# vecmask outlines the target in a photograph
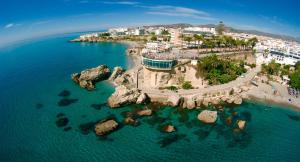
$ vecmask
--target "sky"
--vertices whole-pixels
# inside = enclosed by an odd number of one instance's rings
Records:
[[[4,45],[17,41],[48,35],[73,32],[103,30],[112,27],[118,27],[160,24],[182,23],[199,24],[216,24],[221,20],[228,26],[243,29],[257,30],[271,33],[287,35],[295,37],[300,37],[300,0],[126,0],[122,1],[112,0],[0,0],[0,46]]]

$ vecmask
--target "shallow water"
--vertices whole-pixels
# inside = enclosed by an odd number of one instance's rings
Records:
[[[123,126],[116,131],[103,138],[96,137],[93,131],[94,123],[109,116],[115,117],[121,123],[123,119],[124,111],[131,111],[143,105],[134,105],[116,109],[109,109],[105,104],[107,99],[114,90],[109,83],[105,81],[98,84],[96,91],[90,92],[81,89],[70,80],[70,74],[105,63],[112,68],[118,65],[126,67],[131,63],[125,56],[126,45],[115,43],[101,43],[97,44],[81,43],[71,43],[67,41],[77,36],[71,35],[59,37],[51,37],[27,42],[0,49],[0,124],[0,161],[159,161],[278,161],[299,161],[300,157],[299,151],[300,143],[299,137],[300,133],[300,113],[291,109],[248,102],[234,108],[226,108],[224,113],[219,112],[219,118],[217,123],[213,125],[206,125],[199,122],[196,118],[200,110],[189,111],[168,107],[160,107],[153,116],[140,118],[138,120],[140,124],[136,126]],[[247,120],[247,128],[241,132],[237,132],[234,124],[230,125],[226,124],[226,119],[237,111],[238,115],[231,118],[232,123],[239,119]],[[176,133],[166,134],[159,130],[167,124],[173,124],[177,129]],[[56,121],[61,118],[68,118],[67,126],[57,127]]]

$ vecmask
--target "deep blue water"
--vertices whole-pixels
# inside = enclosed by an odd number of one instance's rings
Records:
[[[77,36],[73,35],[59,36],[30,41],[0,49],[0,157],[0,161],[142,161],[286,161],[300,161],[300,113],[291,109],[248,102],[244,103],[240,106],[232,108],[226,108],[224,113],[220,112],[217,124],[212,125],[201,124],[196,118],[200,110],[187,111],[169,107],[163,107],[153,116],[139,119],[140,125],[136,127],[124,126],[100,140],[93,132],[82,132],[78,125],[97,121],[113,114],[120,122],[124,119],[121,114],[125,111],[130,111],[138,106],[129,106],[118,109],[110,109],[104,105],[98,110],[90,106],[94,104],[103,104],[114,90],[112,86],[105,81],[97,84],[97,91],[89,92],[81,89],[70,80],[70,74],[105,63],[111,67],[119,65],[127,68],[130,62],[125,55],[126,45],[114,43],[101,43],[97,44],[81,43],[71,43],[67,41]],[[233,126],[225,124],[223,119],[231,115],[233,111],[238,113],[237,119],[247,120],[247,128],[241,132],[235,132]],[[68,131],[64,131],[64,128],[58,128],[55,123],[58,113],[64,113],[69,120],[68,127],[73,127]],[[158,128],[167,123],[173,124],[177,129],[176,133],[170,134],[161,133]],[[63,98],[73,99],[74,103],[67,106],[59,106],[58,102]],[[64,90],[70,91],[70,95],[66,98],[57,95]]]

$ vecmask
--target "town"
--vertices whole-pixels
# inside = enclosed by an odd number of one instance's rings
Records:
[[[239,33],[228,30],[224,23],[222,21],[217,25],[204,25],[194,26],[185,24],[165,25],[148,26],[129,28],[124,27],[120,28],[112,28],[105,32],[101,32],[82,35],[78,38],[71,41],[78,42],[121,42],[129,44],[128,55],[132,56],[135,63],[134,67],[126,72],[127,75],[120,74],[114,82],[117,86],[126,85],[122,90],[128,91],[134,88],[138,89],[145,96],[150,97],[152,102],[157,102],[167,104],[174,106],[180,106],[192,109],[203,105],[207,106],[211,104],[216,105],[222,102],[241,104],[243,99],[252,99],[267,102],[275,102],[280,104],[298,107],[300,104],[298,99],[300,86],[299,82],[300,78],[300,45],[296,42],[260,35],[245,33]],[[109,103],[111,107],[117,107],[123,104]],[[120,89],[116,88],[115,96],[123,96],[117,91]]]

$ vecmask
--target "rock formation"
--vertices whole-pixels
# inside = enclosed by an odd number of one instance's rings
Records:
[[[147,94],[143,93],[138,97],[138,98],[136,102],[137,104],[141,104],[147,101],[148,99],[148,98]]]
[[[108,105],[112,108],[120,107],[124,105],[132,103],[136,103],[136,102],[138,98],[141,95],[137,88],[132,88],[130,89],[123,85],[119,85],[121,86],[116,87],[115,91],[108,99]]]
[[[216,122],[217,118],[217,111],[203,110],[205,111],[203,111],[198,115],[198,119],[203,122],[206,123],[211,124]]]
[[[118,67],[115,67],[111,75],[108,80],[110,81],[114,81],[117,77],[121,76],[125,71],[122,67],[116,66]]]
[[[196,107],[196,103],[194,99],[195,98],[187,98],[186,102],[186,106],[188,109],[192,109]]]
[[[145,110],[141,110],[136,113],[140,116],[148,116],[152,115],[152,110],[150,109],[143,109]]]
[[[105,120],[107,121],[97,123],[95,126],[95,132],[96,134],[102,136],[100,135],[104,135],[112,131],[117,128],[118,124],[115,120],[109,119],[111,120]]]
[[[173,94],[169,96],[167,101],[168,105],[173,106],[173,107],[178,106],[179,102],[180,102],[181,98],[180,96],[176,94]]]
[[[124,124],[136,126],[138,123],[138,121],[133,119],[132,117],[126,117],[123,122]]]
[[[247,121],[242,120],[238,120],[237,123],[239,129],[243,130],[245,128],[246,122]]]
[[[169,133],[176,131],[175,127],[171,125],[165,125],[167,126],[163,127],[163,131]]]
[[[82,71],[79,75],[79,73],[72,74],[72,76],[71,77],[74,82],[80,85],[80,87],[84,88],[88,90],[93,90],[95,87],[95,83],[97,82],[108,78],[110,74],[110,72],[109,68],[105,65],[100,65],[100,66],[86,70]]]

